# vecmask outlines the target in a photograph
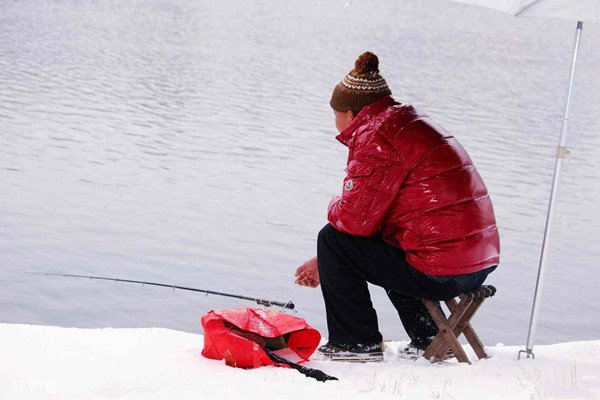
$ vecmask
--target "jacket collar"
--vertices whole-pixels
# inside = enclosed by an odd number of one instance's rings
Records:
[[[386,96],[364,107],[352,121],[350,125],[335,138],[347,147],[349,142],[353,136],[356,129],[367,121],[375,116],[385,109],[394,104],[397,104],[395,100],[390,96]]]

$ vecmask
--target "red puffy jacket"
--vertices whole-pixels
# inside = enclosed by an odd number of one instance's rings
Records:
[[[471,273],[499,264],[499,237],[491,200],[483,181],[465,150],[456,139],[425,115],[419,113],[414,107],[397,103],[390,97],[385,97],[365,107],[336,139],[350,148],[342,194],[331,201],[328,211],[328,220],[339,231],[358,236],[370,236],[380,229],[385,241],[404,250],[409,264],[426,274],[439,275],[453,275]]]

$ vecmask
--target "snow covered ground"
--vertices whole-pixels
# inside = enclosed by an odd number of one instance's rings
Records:
[[[385,362],[375,364],[359,364],[312,361],[306,364],[340,378],[338,382],[319,383],[290,369],[267,367],[251,370],[229,368],[222,362],[206,359],[201,356],[203,336],[161,328],[129,329],[86,329],[10,324],[0,324],[0,399],[223,399],[228,398],[255,399],[321,399],[386,398],[428,399],[600,399],[600,340],[535,347],[536,359],[515,360],[519,347],[498,346],[488,348],[493,358],[475,362],[472,366],[453,363],[433,365],[423,360],[415,362],[396,359],[395,352],[402,342],[388,343]]]

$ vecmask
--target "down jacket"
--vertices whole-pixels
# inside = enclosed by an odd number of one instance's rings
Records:
[[[475,272],[499,264],[499,237],[492,204],[485,185],[467,153],[457,140],[428,117],[418,112],[414,107],[397,103],[390,97],[384,97],[364,108],[354,119],[349,127],[335,137],[350,149],[342,195],[331,200],[328,210],[328,220],[339,231],[353,235],[369,237],[380,229],[385,241],[404,250],[409,264],[424,273],[434,275],[457,275]]]

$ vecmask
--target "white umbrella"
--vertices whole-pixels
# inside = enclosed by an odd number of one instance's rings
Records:
[[[583,22],[593,22],[600,23],[600,0],[450,0],[456,2],[473,4],[503,11],[518,17],[534,17],[557,18],[577,21],[576,31],[565,111],[559,143],[557,150],[552,187],[541,254],[528,334],[526,349],[519,352],[519,358],[522,353],[527,353],[527,358],[536,356],[533,353],[533,345],[535,329],[537,322],[537,312],[540,300],[547,252],[547,245],[552,223],[552,218],[554,207],[554,201],[557,193],[561,168],[564,160],[568,158],[569,152],[565,146],[567,134],[575,69],[581,34],[583,27]]]
[[[600,23],[600,5],[598,0],[449,0],[456,2],[472,4],[494,9],[502,11],[513,15],[517,17],[540,17],[566,19],[575,21]]]

